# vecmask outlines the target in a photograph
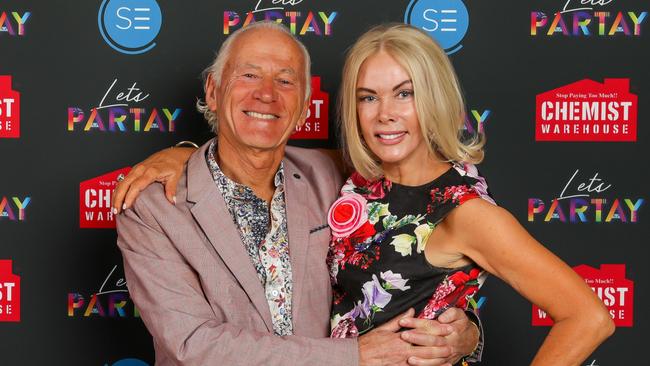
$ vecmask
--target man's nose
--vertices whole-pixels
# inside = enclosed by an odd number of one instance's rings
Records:
[[[275,84],[272,78],[263,77],[253,95],[255,99],[265,103],[270,103],[274,102],[277,98],[277,93]]]

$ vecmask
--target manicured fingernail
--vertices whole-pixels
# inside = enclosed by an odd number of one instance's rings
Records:
[[[113,215],[117,215],[118,211],[117,208],[113,207],[112,210]]]
[[[172,199],[174,204],[175,204],[176,206],[177,202],[176,196],[173,196]]]
[[[125,202],[122,206],[122,210],[126,210],[127,207]]]

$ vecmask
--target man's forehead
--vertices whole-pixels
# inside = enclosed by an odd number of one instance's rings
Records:
[[[243,69],[250,69],[262,71],[264,69],[263,65],[257,64],[257,63],[245,61],[240,63],[236,63],[233,65],[236,70]],[[274,70],[275,71],[279,73],[296,74],[296,70],[295,69],[289,66],[287,67],[282,67],[278,69]]]
[[[255,29],[246,32],[236,39],[232,47],[229,61],[236,66],[248,66],[261,67],[264,61],[271,60],[277,61],[283,63],[283,68],[290,69],[295,72],[294,67],[301,67],[305,61],[303,53],[296,41],[287,34],[275,29]]]

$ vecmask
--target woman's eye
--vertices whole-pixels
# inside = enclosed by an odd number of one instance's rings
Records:
[[[414,94],[412,90],[403,90],[398,93],[398,97],[403,98],[407,98],[413,95]]]
[[[371,102],[376,100],[376,97],[371,95],[368,95],[364,96],[359,96],[359,101],[362,102]]]

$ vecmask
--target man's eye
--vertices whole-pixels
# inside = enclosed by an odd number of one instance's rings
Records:
[[[287,85],[291,85],[295,84],[290,80],[284,79],[278,79],[278,81],[280,84]]]
[[[246,78],[257,78],[257,75],[256,75],[252,73],[245,73],[242,75]]]

